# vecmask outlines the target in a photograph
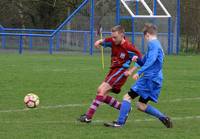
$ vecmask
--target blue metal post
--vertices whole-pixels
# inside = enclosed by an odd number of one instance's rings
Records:
[[[139,1],[136,1],[136,15],[140,14],[139,13]]]
[[[90,18],[90,55],[94,54],[93,53],[93,49],[94,39],[94,0],[90,0],[91,2],[90,7],[91,5],[90,10],[90,15],[91,13]]]
[[[119,25],[120,23],[120,0],[116,0],[116,25]]]
[[[0,23],[0,31],[3,30],[4,30],[4,28]]]
[[[84,46],[83,53],[86,53],[87,49],[88,42],[87,39],[88,37],[87,32],[84,32]]]
[[[6,36],[4,35],[2,35],[2,48],[5,48],[6,42]],[[4,30],[2,26],[0,24],[0,30],[3,34],[4,32]]]
[[[30,36],[29,39],[29,48],[32,49],[32,36]],[[31,30],[30,33],[31,34],[32,34]]]
[[[52,34],[51,35],[52,38],[57,32],[63,28],[63,26],[67,24],[75,15],[76,14],[80,11],[82,7],[83,7],[87,4],[89,0],[84,0],[86,1],[83,1],[79,7],[65,20]]]
[[[58,32],[56,36],[56,49],[57,51],[60,47],[60,32]]]
[[[171,54],[173,54],[174,44],[174,35],[175,34],[171,33]]]
[[[49,40],[49,54],[52,54],[53,52],[53,37],[50,37]]]
[[[170,54],[171,50],[170,51],[171,47],[170,49],[171,43],[171,17],[169,17],[168,20],[168,56]]]
[[[176,28],[177,26],[176,33],[177,34],[176,37],[177,37],[176,40],[176,54],[178,55],[179,54],[180,44],[180,0],[177,0],[177,12],[176,19],[177,17],[176,21],[177,20],[176,24],[177,22]]]
[[[154,0],[153,3],[153,14],[156,15],[157,15],[157,0]]]
[[[135,41],[134,35],[135,37],[135,32],[134,28],[135,24],[133,16],[131,21],[132,23],[132,41],[133,45]]]
[[[6,36],[4,35],[2,35],[2,48],[5,48],[6,46]]]
[[[156,15],[157,15],[157,0],[154,0],[153,3],[153,14]],[[156,24],[156,18],[153,18],[153,23]]]
[[[22,54],[23,46],[23,36],[20,36],[19,45],[19,54]]]
[[[135,28],[134,30],[135,26],[135,19],[133,17],[131,21],[132,21],[132,43],[136,42],[135,41]],[[140,14],[139,13],[139,1],[136,1],[136,15]]]

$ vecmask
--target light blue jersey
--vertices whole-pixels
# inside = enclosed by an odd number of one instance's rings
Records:
[[[160,44],[159,40],[155,39],[154,40],[150,40],[147,45],[148,49],[147,53],[144,56],[142,60],[142,61],[144,64],[138,71],[137,73],[141,76],[131,88],[134,91],[138,93],[138,95],[145,99],[146,99],[149,97],[150,97],[152,101],[157,102],[158,97],[160,93],[160,90],[162,86],[163,75],[162,74],[162,69],[164,57],[164,55],[161,44]]]

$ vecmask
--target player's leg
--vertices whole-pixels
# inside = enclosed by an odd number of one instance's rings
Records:
[[[122,70],[118,69],[117,69],[113,71],[110,75],[106,77],[105,82],[106,82],[111,86],[112,86],[111,92],[116,93],[114,94],[119,94],[121,90],[121,88],[125,83],[127,79],[126,75],[125,77],[124,74],[125,69]],[[119,110],[121,106],[121,105],[122,104],[113,97],[108,95],[104,97],[104,103],[108,104],[109,105],[114,108]]]
[[[104,97],[108,94],[112,87],[107,83],[105,82],[103,82],[98,89],[97,92],[96,98],[94,99],[91,105],[86,114],[91,120],[93,116],[97,109],[102,103],[103,101],[104,103]]]
[[[156,108],[149,104],[147,104],[149,100],[151,100],[150,98],[144,99],[141,97],[139,98],[139,102],[137,102],[137,106],[136,104],[138,110],[139,110],[153,116],[157,118],[168,128],[172,128],[172,123],[169,117],[168,117],[161,112]]]
[[[118,124],[123,125],[124,125],[128,117],[129,112],[130,114],[131,108],[131,98],[127,93],[123,98],[123,100],[121,106],[119,115],[117,121]]]
[[[104,82],[98,87],[96,98],[95,96],[95,98],[91,104],[87,112],[85,113],[87,114],[81,115],[81,116],[78,120],[82,122],[86,122],[87,123],[91,122],[92,119],[97,109],[102,103],[104,100],[104,98],[111,89],[112,88],[108,83]]]
[[[107,104],[116,109],[119,110],[121,106],[121,103],[113,97],[109,95],[106,95],[104,98],[103,102],[106,104]]]
[[[131,100],[137,97],[139,95],[131,89],[126,95],[124,95],[120,110],[118,118],[116,122],[112,123],[105,123],[104,125],[108,127],[121,127],[125,124],[128,117],[128,115],[131,110]]]
[[[82,122],[88,121],[90,122],[95,112],[101,103],[104,102],[108,104],[117,109],[121,108],[120,107],[120,103],[117,100],[110,96],[108,96],[109,91],[113,89],[113,86],[117,83],[122,79],[124,80],[123,74],[125,69],[121,68],[117,68],[115,69],[111,69],[107,75],[104,82],[98,87],[96,98],[93,101],[91,105],[86,114],[83,115],[78,119]]]

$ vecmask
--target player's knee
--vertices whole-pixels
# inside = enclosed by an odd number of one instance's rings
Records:
[[[131,101],[131,96],[130,98],[129,94],[125,94],[123,98],[123,100],[130,101]]]
[[[97,89],[97,94],[103,96],[107,93],[106,92],[104,88],[101,87]]]
[[[136,104],[136,108],[141,111],[144,112],[145,111],[147,106],[146,105],[146,104],[141,102],[137,102]]]
[[[100,95],[104,94],[103,93],[103,90],[98,88],[97,90],[97,94]]]

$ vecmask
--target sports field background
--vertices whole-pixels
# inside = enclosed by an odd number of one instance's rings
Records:
[[[110,61],[109,55],[105,57],[106,70],[102,71],[101,64],[99,55],[90,56],[81,54],[56,54],[52,55],[46,54],[37,54],[25,53],[21,55],[14,53],[0,53],[0,139],[61,139],[65,138],[70,139],[110,139],[114,138],[123,139],[161,139],[199,139],[200,135],[200,56],[166,56],[164,67],[164,84],[158,104],[152,104],[170,116],[171,116],[174,123],[174,128],[170,129],[165,128],[159,121],[152,117],[140,112],[135,109],[135,102],[132,103],[133,109],[130,115],[126,126],[122,128],[118,129],[107,128],[103,126],[103,122],[115,120],[119,112],[106,105],[102,105],[98,110],[91,124],[78,123],[76,119],[86,111],[96,93],[96,89],[103,79],[108,69]],[[23,103],[24,96],[30,92],[35,92],[40,98],[41,103],[37,109],[33,109],[27,110]],[[114,95],[118,100],[122,100],[123,93],[126,93],[134,81],[130,77],[120,95]]]

